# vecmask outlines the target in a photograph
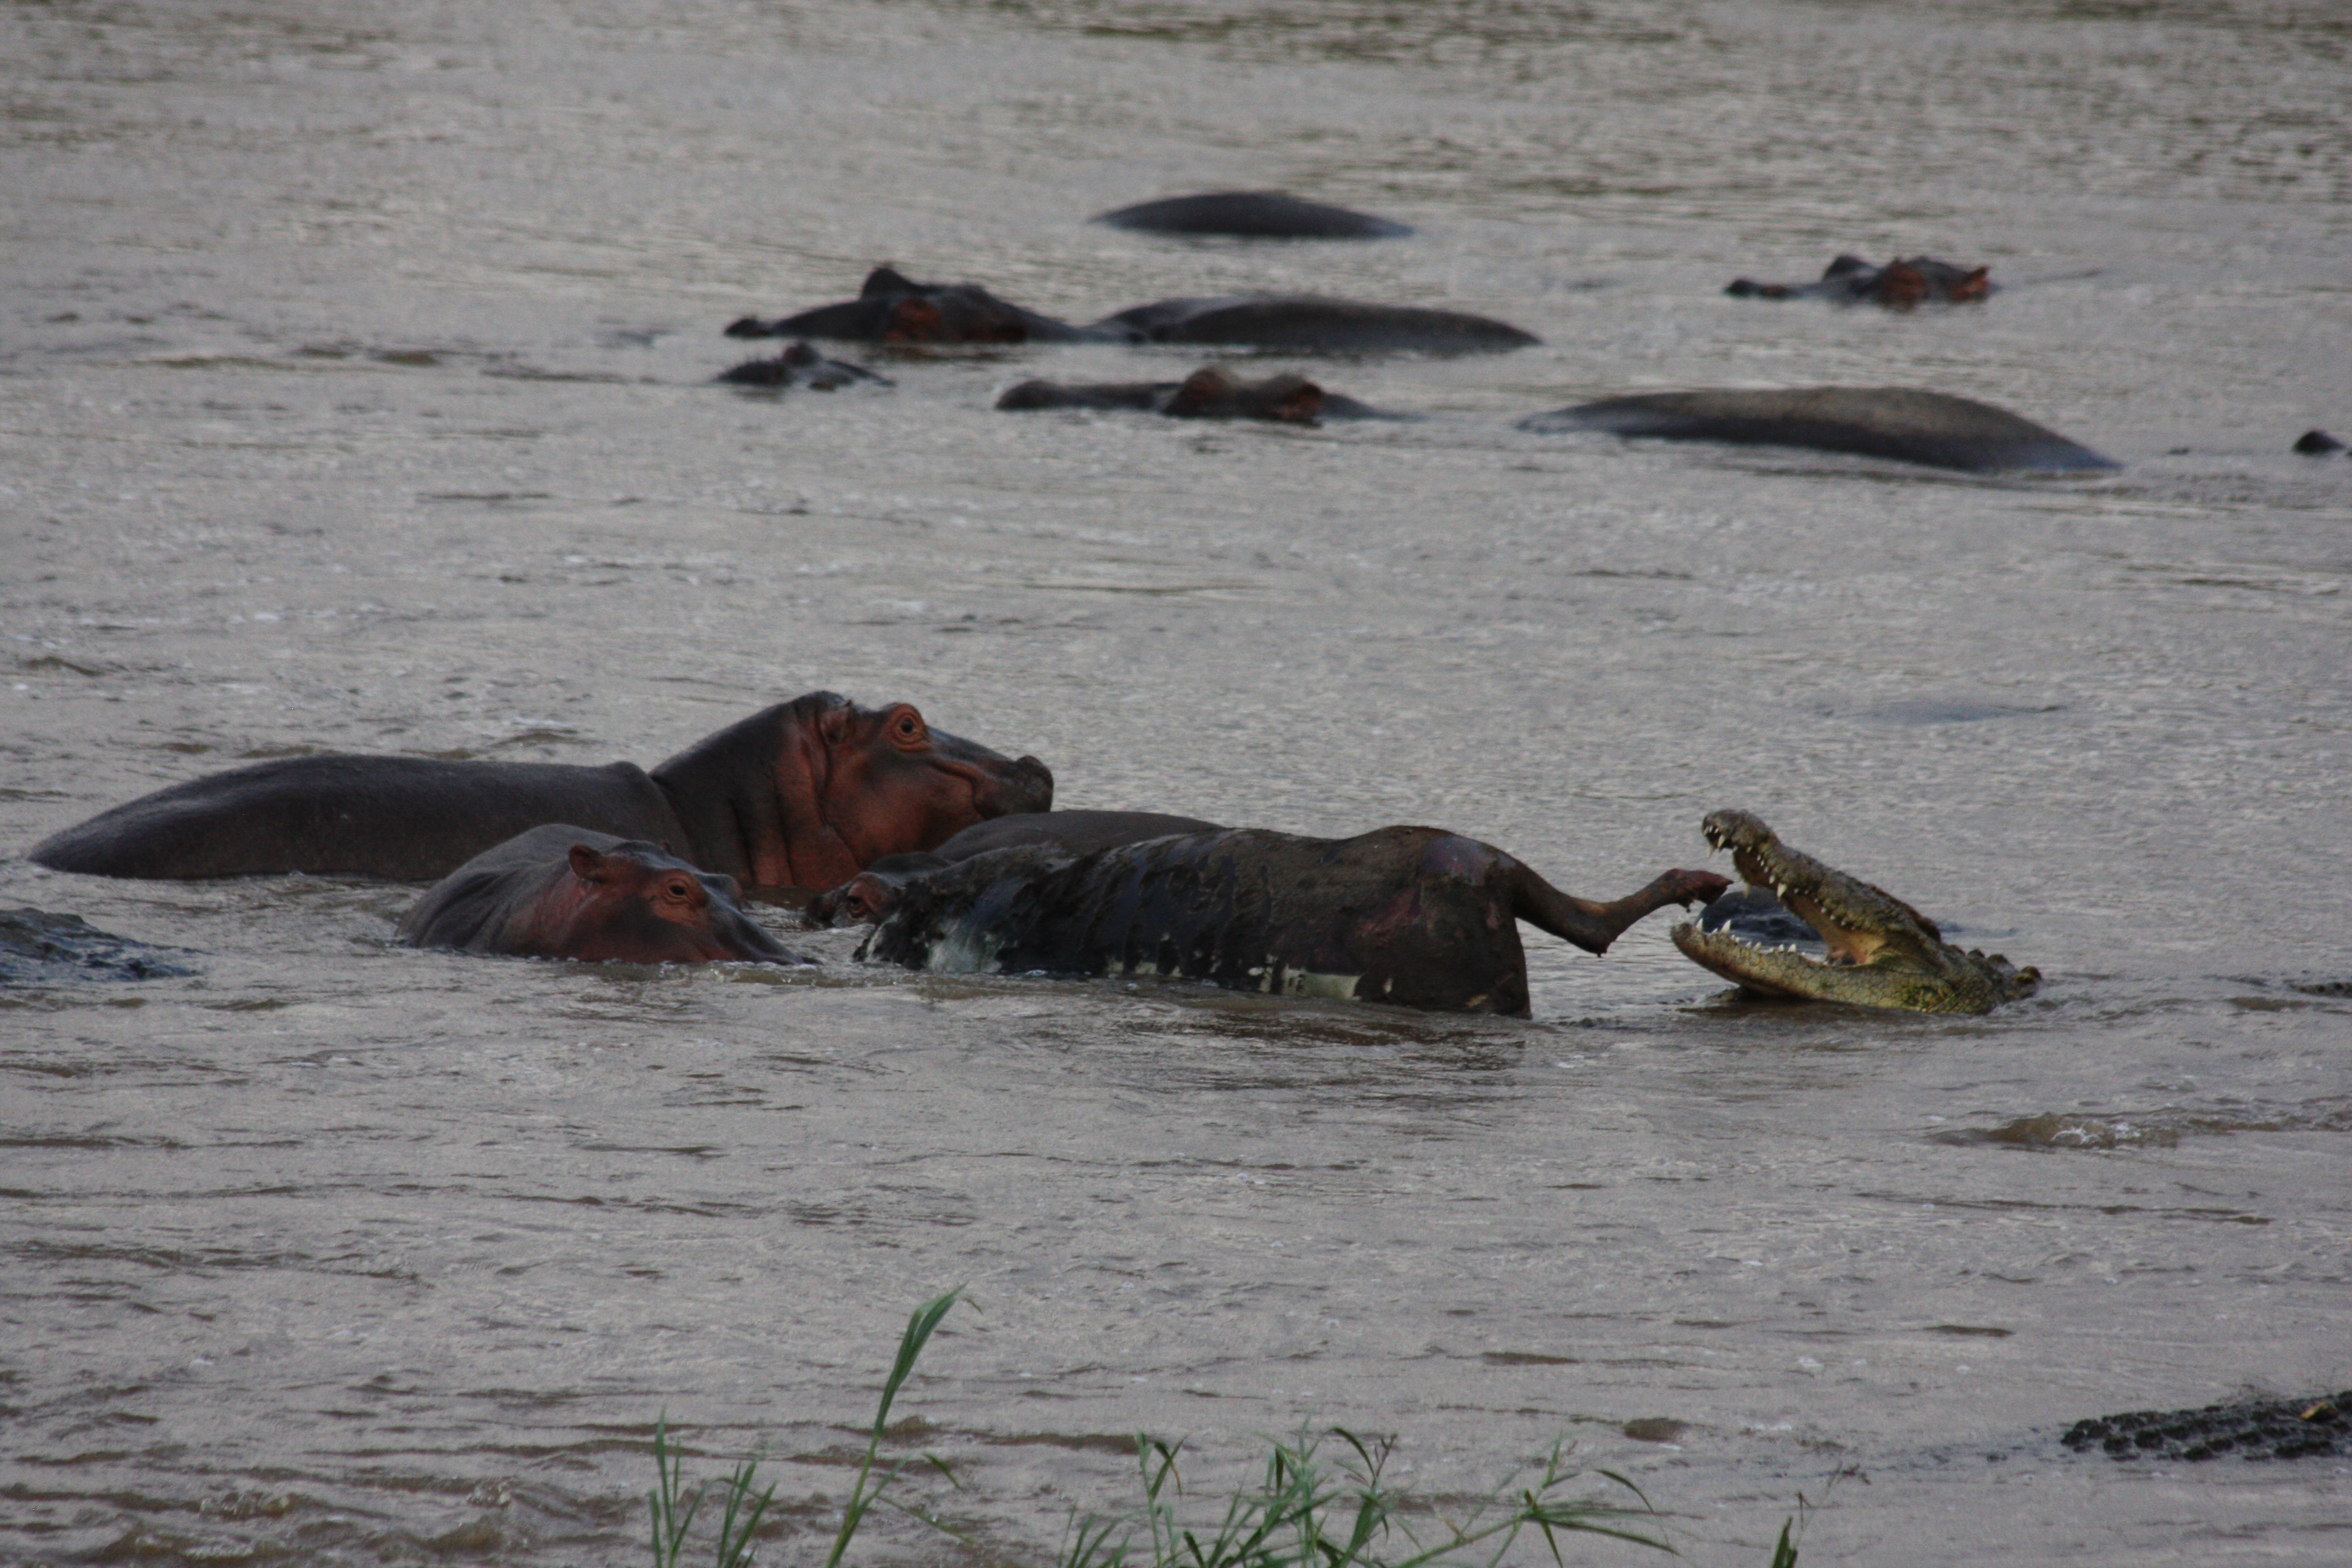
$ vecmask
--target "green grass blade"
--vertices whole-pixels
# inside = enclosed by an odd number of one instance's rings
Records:
[[[665,1410],[657,1418],[654,1447],[658,1485],[647,1495],[651,1515],[651,1543],[655,1568],[675,1568],[688,1533],[703,1500],[705,1488],[698,1484],[689,1492],[683,1488],[682,1457],[667,1438]]]
[[[726,1481],[727,1500],[720,1523],[715,1560],[717,1568],[750,1568],[752,1536],[772,1503],[776,1488],[774,1483],[755,1495],[751,1488],[763,1452],[756,1453],[738,1468]]]
[[[893,1402],[935,1329],[961,1295],[960,1287],[919,1305],[910,1316],[879,1401],[867,1448],[861,1462],[849,1501],[845,1506],[843,1521],[824,1568],[837,1568],[871,1505],[904,1466],[895,1467],[869,1489],[868,1485]]]

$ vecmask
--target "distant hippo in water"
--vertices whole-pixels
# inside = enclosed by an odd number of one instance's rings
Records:
[[[1801,298],[1822,299],[1843,303],[1872,302],[1897,310],[1909,310],[1920,304],[1982,302],[1995,289],[1989,279],[1989,266],[1966,268],[1926,256],[1895,258],[1880,268],[1849,253],[1834,258],[1817,282],[1802,284],[1759,283],[1743,277],[1727,285],[1724,292],[1733,296],[1779,300]]]
[[[1180,383],[1065,384],[1033,379],[1008,389],[994,405],[999,410],[1084,409],[1132,409],[1181,418],[1251,418],[1312,426],[1323,419],[1395,419],[1356,400],[1333,394],[1298,374],[1287,373],[1253,382],[1241,380],[1222,368],[1205,365]]]
[[[1515,922],[1522,920],[1597,953],[1638,919],[1669,903],[1707,902],[1726,890],[1727,879],[1703,871],[1670,870],[1629,897],[1599,903],[1563,893],[1501,850],[1433,827],[1392,826],[1349,839],[1318,839],[1258,829],[1224,829],[1144,840],[1079,855],[1048,844],[1000,848],[906,880],[890,897],[859,958],[943,972],[1183,977],[1244,991],[1328,996],[1426,1009],[1528,1015],[1526,963]]]
[[[2345,449],[2345,444],[2325,430],[2313,427],[2296,439],[2292,448],[2296,453],[2307,456],[2325,456]]]
[[[1504,323],[1471,314],[1419,307],[1385,305],[1313,295],[1245,295],[1163,300],[1121,310],[1085,327],[1059,321],[1002,300],[977,284],[920,284],[885,266],[869,274],[857,299],[771,321],[744,316],[725,329],[730,337],[824,337],[892,345],[1009,345],[1035,342],[1192,343],[1307,353],[1414,353],[1443,354],[1501,352],[1538,343],[1538,338]]]
[[[732,367],[714,378],[719,382],[757,388],[780,390],[793,386],[803,386],[820,391],[832,391],[866,382],[885,387],[893,384],[887,378],[861,366],[824,358],[805,340],[793,342],[773,358],[753,359]]]
[[[1225,191],[1160,199],[1096,215],[1090,221],[1127,229],[1160,234],[1283,239],[1366,239],[1406,237],[1414,232],[1408,225],[1272,191]]]
[[[55,869],[127,878],[190,879],[303,872],[427,881],[526,829],[553,821],[667,845],[696,865],[759,886],[831,887],[885,854],[931,847],[987,816],[1050,808],[1053,776],[1034,757],[1016,760],[929,727],[911,704],[866,710],[823,690],[772,707],[706,738],[648,773],[626,762],[603,767],[335,754],[289,758],[188,781],[106,811],[37,845],[29,858]]]
[[[1588,428],[1628,437],[1815,448],[1971,471],[2074,472],[2117,468],[2115,461],[2024,418],[1989,405],[1945,394],[1900,388],[1818,387],[1780,391],[1708,390],[1635,395],[1588,403],[1519,421],[1519,428],[1541,434]]]
[[[724,329],[730,337],[810,337],[896,345],[950,345],[1117,341],[1117,335],[1071,325],[1003,300],[975,283],[917,283],[887,265],[869,272],[856,300],[816,308],[774,321],[744,316]]]
[[[1083,809],[1003,816],[964,829],[932,850],[895,855],[877,860],[853,879],[811,900],[804,912],[819,925],[845,921],[869,922],[879,918],[908,880],[994,850],[1022,847],[1039,847],[1075,856],[1156,838],[1220,830],[1219,825],[1201,819],[1164,814]]]
[[[1095,323],[1095,329],[1138,342],[1221,345],[1298,353],[1417,353],[1442,355],[1506,352],[1539,343],[1539,338],[1506,323],[1469,313],[1420,307],[1386,305],[1315,295],[1238,295],[1163,300],[1119,311]]]
[[[810,963],[780,944],[740,909],[734,878],[700,870],[655,844],[554,823],[519,835],[467,861],[422,897],[401,921],[398,940],[410,946],[534,958],[649,963],[735,961],[793,964]]]

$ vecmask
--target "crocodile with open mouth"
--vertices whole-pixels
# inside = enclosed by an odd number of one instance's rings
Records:
[[[1750,991],[1769,995],[1949,1014],[1979,1014],[2033,994],[2041,980],[2037,970],[1945,942],[1936,923],[1885,890],[1846,875],[1781,842],[1767,824],[1748,812],[1721,809],[1705,817],[1701,830],[1712,847],[1732,849],[1739,874],[1753,887],[1769,887],[1785,907],[1821,935],[1826,957],[1816,961],[1792,944],[1769,947],[1742,939],[1727,921],[1711,925],[1706,917],[1674,927],[1671,940],[1691,960]]]

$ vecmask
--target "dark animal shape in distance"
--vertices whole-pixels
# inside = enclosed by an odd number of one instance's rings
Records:
[[[1284,239],[1366,239],[1406,237],[1414,232],[1410,226],[1348,209],[1315,203],[1276,191],[1226,191],[1164,198],[1096,215],[1090,221],[1121,228],[1160,234]]]
[[[1080,855],[1040,846],[998,849],[907,881],[859,952],[860,959],[948,972],[1183,977],[1243,991],[1327,996],[1434,1010],[1528,1014],[1526,966],[1516,922],[1520,919],[1598,953],[1635,921],[1667,903],[1711,900],[1728,883],[1703,871],[1670,870],[1636,893],[1605,903],[1563,894],[1503,851],[1435,827],[1392,826],[1347,839],[1317,839],[1260,829],[1227,829],[1149,840]]]
[[[194,970],[150,955],[163,950],[92,927],[79,916],[49,912],[28,906],[0,910],[0,985],[45,985],[95,981],[127,982],[188,975]]]
[[[815,308],[772,321],[746,316],[724,329],[730,337],[813,337],[895,345],[1007,344],[1109,341],[1111,335],[1054,320],[1000,299],[975,283],[920,283],[885,265],[868,273],[856,300]]]
[[[2188,1410],[2133,1412],[2077,1421],[2060,1439],[2065,1446],[2081,1451],[2095,1447],[2116,1460],[2151,1459],[2207,1460],[2233,1453],[2245,1460],[2289,1459],[2311,1457],[2352,1457],[2352,1388],[2333,1394],[2285,1400],[2261,1400],[2213,1405]]]
[[[2345,444],[2324,430],[2315,428],[2305,432],[2294,444],[2292,449],[2296,453],[2308,456],[2325,456],[2345,448]]]
[[[656,845],[562,823],[538,826],[477,855],[425,893],[401,921],[397,936],[405,945],[523,957],[647,963],[735,961],[790,964],[810,963],[780,944],[740,909],[735,879],[698,869]]]
[[[1754,889],[1769,889],[1780,906],[1817,934],[1825,950],[1822,959],[1811,957],[1797,938],[1763,946],[1741,927],[1760,912],[1751,893],[1738,915],[1678,923],[1670,935],[1679,950],[1704,967],[1759,994],[1948,1014],[1983,1014],[2000,1004],[2031,995],[2039,987],[2039,971],[1944,942],[1938,926],[1904,901],[1783,844],[1763,821],[1744,811],[1717,811],[1705,817],[1701,830],[1712,847],[1732,849],[1737,868]]]
[[[1518,428],[1538,433],[1587,428],[1630,437],[1792,447],[1861,455],[1969,471],[2074,472],[2115,469],[2121,465],[2051,430],[1995,406],[1955,395],[1911,389],[1828,386],[1775,391],[1696,390],[1611,397],[1524,419]]]
[[[713,734],[647,772],[627,762],[594,766],[333,754],[283,759],[185,782],[104,812],[36,846],[30,858],[57,869],[125,878],[190,879],[303,872],[430,881],[523,830],[555,821],[667,845],[696,865],[759,886],[832,887],[882,855],[931,847],[987,816],[1049,808],[1053,776],[1034,757],[1015,760],[928,726],[911,704],[866,710],[823,690],[772,707]]]
[[[1930,302],[1951,303],[1982,302],[1995,289],[1989,279],[1989,266],[1966,268],[1926,256],[1895,258],[1880,268],[1852,254],[1841,254],[1831,262],[1819,281],[1808,284],[1759,283],[1743,277],[1727,285],[1724,292],[1732,296],[1779,300],[1800,298],[1823,299],[1843,303],[1872,302],[1900,310]]]
[[[1064,384],[1040,379],[1023,382],[1002,394],[995,405],[1000,410],[1084,409],[1147,411],[1178,418],[1251,418],[1312,426],[1325,418],[1373,419],[1392,417],[1354,399],[1327,392],[1317,384],[1291,372],[1246,382],[1216,366],[1199,368],[1181,383]]]
[[[874,862],[855,878],[812,899],[804,912],[816,924],[877,921],[908,880],[991,851],[1019,847],[1045,847],[1074,856],[1154,838],[1219,830],[1219,825],[1201,819],[1163,814],[1080,809],[1066,811],[1006,815],[966,828],[932,850],[889,856]]]
[[[886,386],[893,384],[887,378],[861,366],[824,358],[806,340],[793,342],[773,358],[755,359],[740,363],[717,376],[717,381],[750,387],[781,389],[795,385],[830,392],[862,382]]]
[[[1469,313],[1419,307],[1386,305],[1317,295],[1297,294],[1166,299],[1117,312],[1094,324],[1095,330],[1138,343],[1222,345],[1301,353],[1418,353],[1437,355],[1505,352],[1538,343],[1539,338],[1507,323]]]

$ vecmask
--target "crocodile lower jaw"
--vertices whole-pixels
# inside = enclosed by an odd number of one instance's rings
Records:
[[[1669,934],[1678,949],[1696,963],[1746,989],[1765,994],[1881,1007],[1922,1009],[1921,995],[1944,989],[1941,977],[1921,967],[1882,961],[1869,963],[1823,962],[1811,957],[1794,946],[1768,947],[1748,942],[1724,928],[1708,932],[1687,921],[1676,925]]]

